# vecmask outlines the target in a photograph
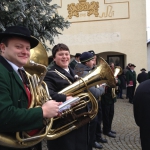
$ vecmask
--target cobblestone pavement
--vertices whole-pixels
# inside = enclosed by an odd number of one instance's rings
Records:
[[[115,104],[115,113],[113,121],[112,129],[117,132],[117,134],[116,138],[112,138],[103,135],[103,137],[107,139],[109,143],[103,144],[103,150],[141,150],[139,135],[139,129],[135,123],[133,115],[133,105],[128,102],[128,100],[124,99],[117,99],[117,101]],[[43,141],[43,150],[47,150],[46,143],[47,142]],[[94,149],[93,147],[93,150],[97,150],[99,149]]]
[[[113,121],[112,130],[117,131],[116,138],[111,138],[107,136],[102,136],[104,137],[109,141],[107,142],[109,143],[103,144],[103,150],[141,150],[139,135],[139,129],[137,125],[135,123],[133,115],[133,105],[128,102],[128,100],[124,99],[117,99],[117,101],[115,104],[115,112]],[[92,150],[96,150],[98,149],[94,149]]]

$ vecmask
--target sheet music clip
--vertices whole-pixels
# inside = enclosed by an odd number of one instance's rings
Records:
[[[59,106],[59,112],[61,112],[65,110],[70,108],[72,106],[70,105],[77,102],[81,99],[78,97],[74,97],[69,100],[67,100]]]

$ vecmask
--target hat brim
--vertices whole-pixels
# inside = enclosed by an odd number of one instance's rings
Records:
[[[85,62],[89,61],[94,58],[94,56],[90,58],[85,60],[80,60],[81,62]]]
[[[0,43],[1,41],[4,37],[14,36],[16,37],[20,37],[29,41],[30,43],[31,49],[37,46],[39,42],[38,39],[34,38],[36,37],[30,36],[26,36],[22,34],[13,33],[9,32],[11,33],[0,33]]]
[[[135,65],[131,65],[130,67],[137,67]]]
[[[146,69],[142,69],[139,71],[146,71]]]

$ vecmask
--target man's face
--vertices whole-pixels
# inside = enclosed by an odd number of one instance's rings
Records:
[[[2,53],[1,55],[8,60],[13,63],[17,66],[19,67],[23,67],[26,63],[27,64],[28,61],[30,57],[30,42],[24,39],[19,38],[15,37],[13,38],[8,40],[8,42],[7,46],[3,43],[1,43],[1,49]]]
[[[70,55],[69,51],[65,50],[59,50],[56,54],[54,60],[57,65],[64,69],[67,69],[70,61]]]
[[[86,62],[86,66],[87,66],[92,69],[94,67],[95,63],[94,57],[93,59],[89,60],[91,61]]]
[[[76,61],[80,62],[80,57],[76,57]]]
[[[132,66],[130,68],[131,70],[135,70],[133,69],[136,67]]]
[[[111,67],[114,68],[114,63],[111,63]]]

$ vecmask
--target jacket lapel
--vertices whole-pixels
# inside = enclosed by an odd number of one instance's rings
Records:
[[[26,93],[25,89],[21,80],[17,74],[13,69],[11,65],[1,56],[0,57],[0,63],[4,64],[3,65],[4,67],[5,65],[5,67],[8,71],[11,77],[12,75],[20,86],[22,89],[23,87],[24,92]]]
[[[69,66],[70,74],[68,72],[57,65],[55,64],[52,68],[54,71],[55,69],[63,74],[72,82],[74,82],[74,72],[73,71]]]
[[[13,75],[16,81],[23,89],[25,93],[26,93],[22,80],[19,78],[18,74],[14,71],[13,70]]]

